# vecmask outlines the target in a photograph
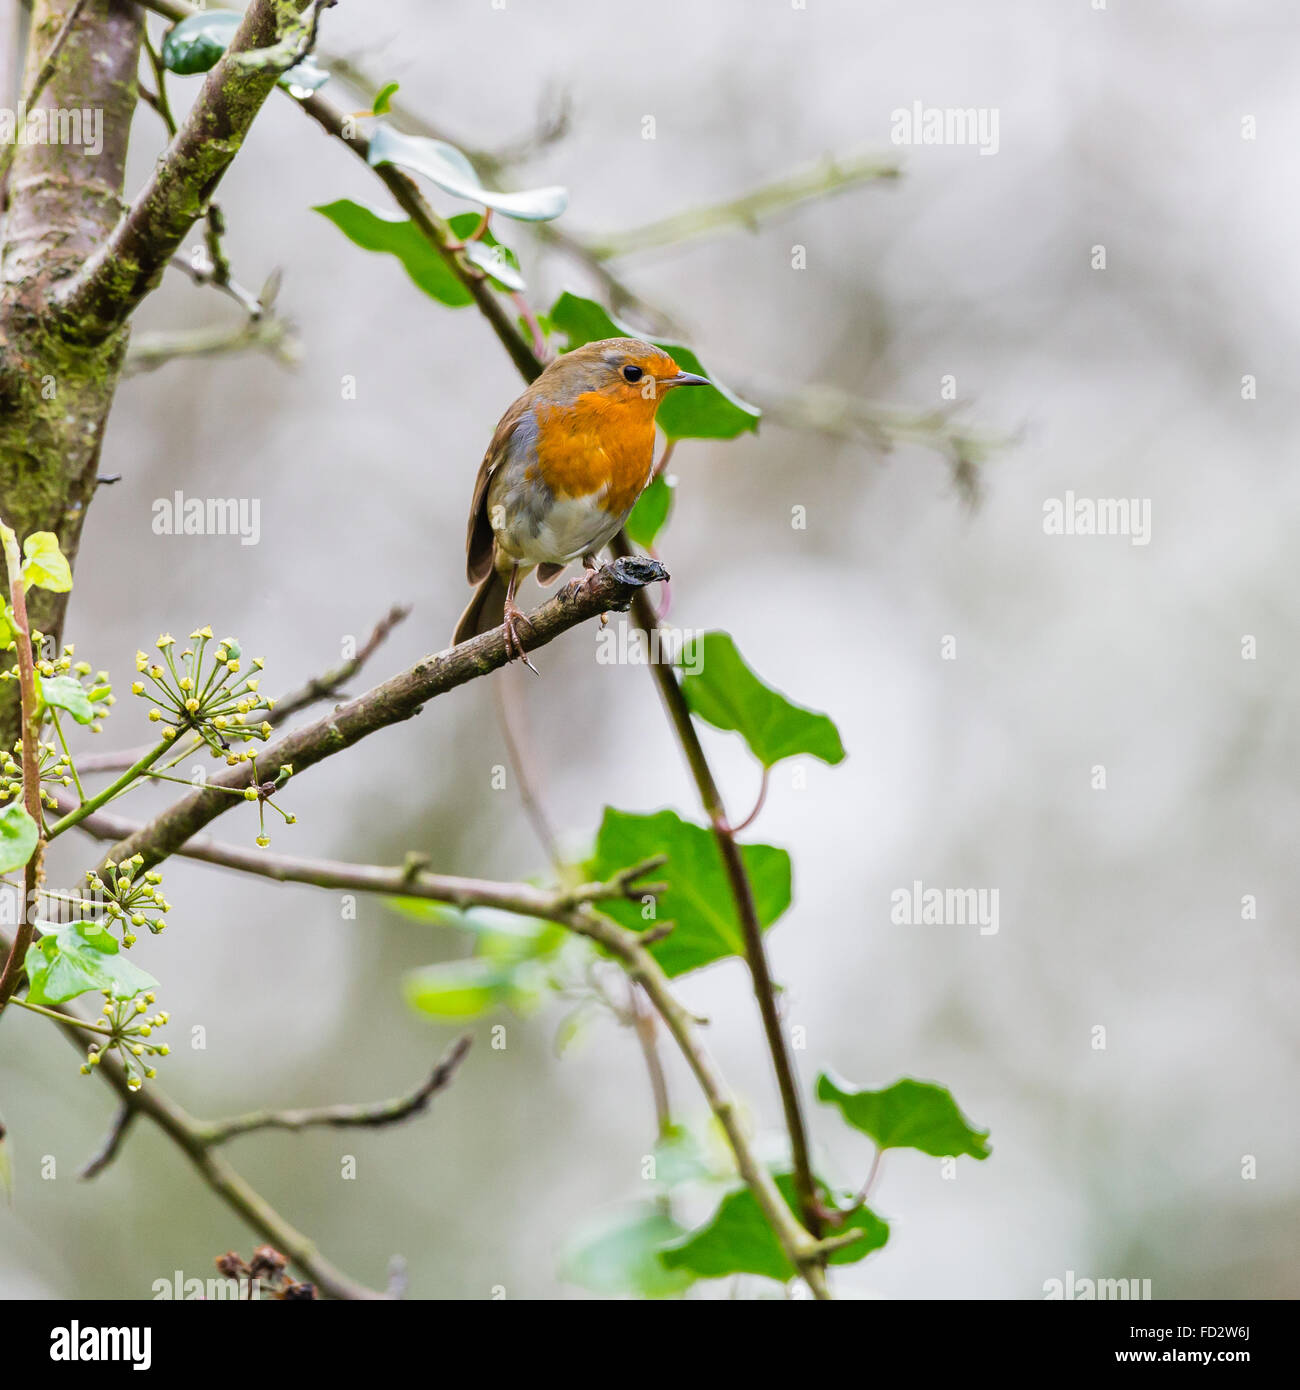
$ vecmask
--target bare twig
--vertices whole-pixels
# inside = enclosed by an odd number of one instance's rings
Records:
[[[231,355],[252,349],[262,352],[286,368],[297,368],[301,359],[301,345],[293,324],[277,315],[264,314],[259,318],[249,318],[231,327],[224,326],[173,331],[157,331],[132,335],[124,369],[127,376],[144,374],[179,359],[207,359]]]
[[[123,1104],[118,1109],[108,1132],[100,1148],[83,1167],[77,1176],[83,1180],[93,1179],[106,1169],[119,1152],[137,1116],[138,1112],[129,1105]]]
[[[410,1094],[383,1102],[364,1104],[340,1104],[309,1109],[285,1110],[261,1110],[202,1124],[199,1130],[200,1140],[208,1146],[220,1145],[237,1136],[265,1129],[296,1131],[315,1126],[338,1127],[379,1127],[398,1123],[425,1110],[431,1099],[450,1082],[469,1049],[473,1038],[466,1034],[458,1038],[437,1062],[428,1078]]]

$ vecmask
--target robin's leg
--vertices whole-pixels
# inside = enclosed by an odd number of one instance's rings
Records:
[[[519,577],[519,568],[517,564],[512,567],[505,596],[503,621],[507,656],[509,660],[518,659],[537,675],[537,669],[528,659],[518,633],[518,625],[522,623],[532,629],[529,621],[515,603],[514,599]]]
[[[599,568],[599,562],[594,554],[589,553],[582,556],[582,562],[584,569],[584,576],[576,577],[568,581],[561,592],[563,596],[570,601],[576,598],[581,591],[591,572]],[[602,614],[602,625],[607,615]]]

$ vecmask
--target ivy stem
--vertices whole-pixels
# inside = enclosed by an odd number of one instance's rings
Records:
[[[85,794],[74,762],[60,724],[57,709],[51,706],[50,711],[53,725],[63,751],[68,760],[71,773],[78,795],[79,800],[84,802]]]
[[[110,1037],[113,1031],[96,1023],[87,1021],[73,1015],[61,1013],[33,1003],[23,998],[14,998],[11,1002],[20,1007],[45,1016],[64,1025]]]
[[[26,585],[23,573],[23,561],[16,533],[0,521],[0,533],[9,579],[20,687],[22,772],[24,806],[36,829],[37,841],[24,869],[24,901],[21,919],[0,978],[0,1013],[14,993],[22,976],[26,954],[35,934],[35,905],[41,880],[45,840],[40,834],[43,823],[40,783],[39,746],[39,716],[30,628],[25,598]]]
[[[47,839],[53,839],[123,792],[172,746],[172,740],[163,740],[107,787],[65,815],[50,828],[47,834]]]

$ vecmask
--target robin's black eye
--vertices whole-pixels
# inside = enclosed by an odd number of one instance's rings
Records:
[[[644,374],[643,369],[637,366],[628,364],[622,370],[622,375],[625,380],[630,383],[635,383],[641,379]]]

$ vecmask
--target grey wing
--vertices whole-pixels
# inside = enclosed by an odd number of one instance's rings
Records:
[[[470,510],[466,545],[468,582],[478,584],[491,572],[494,562],[495,539],[489,516],[488,497],[492,478],[500,464],[506,460],[517,442],[513,437],[520,424],[533,422],[530,399],[525,395],[515,402],[501,419],[480,465]]]

